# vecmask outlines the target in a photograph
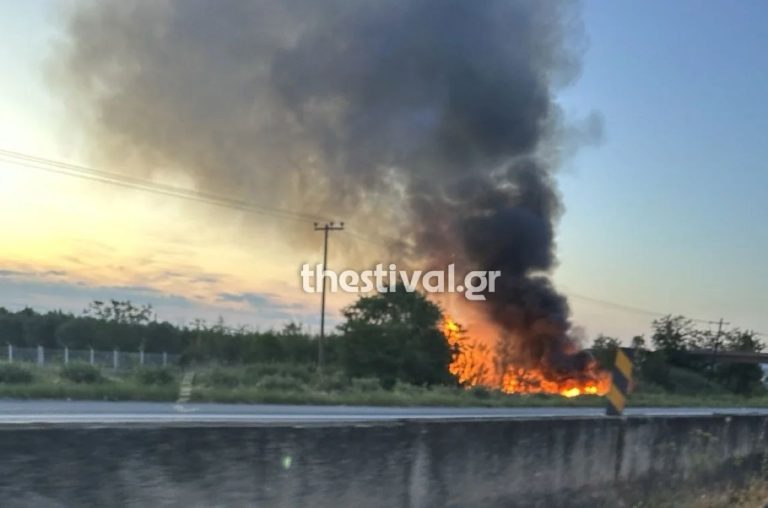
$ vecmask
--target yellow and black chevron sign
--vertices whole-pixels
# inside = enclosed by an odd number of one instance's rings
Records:
[[[618,416],[622,415],[630,388],[632,384],[632,362],[633,350],[630,348],[618,348],[612,373],[612,383],[607,395],[608,404],[607,409],[607,415]]]

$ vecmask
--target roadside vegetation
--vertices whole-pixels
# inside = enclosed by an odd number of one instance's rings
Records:
[[[0,397],[22,399],[60,399],[121,400],[149,400],[153,401],[174,400],[178,395],[179,368],[150,368],[115,373],[106,369],[102,369],[86,364],[75,363],[60,367],[39,367],[29,364],[16,364],[0,363]],[[162,381],[157,381],[158,375]]]
[[[310,365],[298,366],[291,364],[254,364],[247,366],[197,367],[191,401],[204,402],[368,405],[496,407],[554,406],[573,407],[602,407],[605,403],[601,397],[587,396],[569,399],[554,395],[511,395],[482,387],[434,386],[420,386],[399,382],[386,389],[377,378],[346,378],[342,371],[328,371],[321,375]],[[181,369],[156,367],[115,373],[109,369],[99,369],[88,365],[59,368],[0,363],[0,398],[36,399],[59,398],[69,399],[174,401],[178,398]],[[629,406],[703,406],[718,407],[739,406],[768,407],[768,397],[760,396],[746,397],[725,392],[704,397],[661,392],[655,393],[640,390],[631,396]]]
[[[764,379],[764,373],[759,364],[727,363],[714,361],[715,355],[694,356],[689,353],[699,350],[722,352],[726,351],[750,353],[761,352],[765,346],[754,332],[737,328],[720,331],[695,327],[695,322],[682,316],[667,316],[653,321],[649,348],[645,338],[641,336],[634,337],[631,342],[635,352],[634,365],[635,389],[634,400],[650,396],[674,398],[695,397],[709,399],[731,398],[735,395],[745,400],[755,399],[760,401],[768,395]],[[592,351],[599,363],[606,369],[612,368],[617,349],[621,343],[618,339],[600,336],[594,342]]]
[[[737,484],[714,481],[704,486],[682,489],[678,489],[674,492],[668,492],[664,490],[651,494],[649,499],[643,502],[632,505],[632,508],[760,508],[768,505],[768,483],[765,479],[765,470],[759,474],[744,478]]]
[[[210,325],[199,320],[186,328],[152,320],[152,309],[118,301],[95,302],[80,316],[57,312],[41,314],[28,309],[15,313],[0,308],[0,340],[22,347],[114,349],[179,354],[181,364],[170,367],[150,367],[116,371],[83,363],[39,367],[29,363],[0,361],[0,398],[51,398],[174,401],[177,397],[183,371],[195,372],[192,401],[324,404],[487,406],[604,406],[602,397],[586,396],[568,399],[555,395],[512,395],[481,386],[461,386],[448,367],[458,351],[448,343],[441,330],[442,310],[418,293],[400,291],[362,298],[344,311],[345,320],[325,342],[326,363],[321,372],[317,367],[317,339],[293,322],[278,330],[255,331],[244,328],[233,329],[220,322]],[[760,351],[764,347],[753,332],[734,329],[718,333],[697,329],[691,319],[670,316],[654,321],[651,338],[635,337],[632,342],[636,352],[634,389],[628,406],[743,406],[768,407],[768,398],[760,366],[752,364],[720,364],[687,355],[690,350],[712,348],[741,351]],[[601,336],[594,341],[593,354],[602,367],[610,370],[620,340]]]

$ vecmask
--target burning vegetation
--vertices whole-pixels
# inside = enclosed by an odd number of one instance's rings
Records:
[[[357,245],[351,236],[346,263],[383,258],[418,270],[454,264],[462,271],[501,271],[496,288],[476,310],[492,331],[471,338],[449,321],[445,333],[459,350],[450,370],[466,385],[488,385],[513,393],[558,393],[566,396],[606,392],[606,377],[571,338],[568,300],[553,287],[549,275],[556,266],[555,227],[563,209],[554,177],[560,160],[582,141],[600,134],[599,116],[566,123],[557,92],[577,77],[584,40],[577,4],[572,2],[519,0],[391,0],[376,2],[341,0],[218,2],[108,0],[78,4],[70,13],[58,60],[61,83],[71,95],[98,157],[141,172],[184,172],[204,191],[224,193],[269,206],[319,217],[341,218],[355,231],[374,232],[381,241]],[[316,237],[306,223],[281,234],[295,246],[316,248]]]
[[[574,397],[582,395],[604,395],[610,387],[609,373],[600,369],[595,360],[586,351],[572,353],[572,364],[579,365],[579,369],[571,370],[559,369],[547,362],[534,366],[522,366],[511,361],[501,362],[499,356],[482,341],[472,339],[461,326],[450,318],[445,318],[443,322],[443,333],[454,351],[454,357],[449,369],[463,386],[484,386],[498,389],[509,394],[558,394],[565,397]]]

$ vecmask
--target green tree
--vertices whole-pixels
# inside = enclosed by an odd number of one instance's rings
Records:
[[[592,352],[595,358],[603,369],[609,369],[613,367],[616,354],[616,350],[620,347],[620,343],[619,339],[610,337],[601,334],[593,340]]]
[[[732,363],[721,363],[715,366],[714,377],[715,381],[734,393],[745,395],[753,395],[764,391],[763,381],[763,372],[760,366],[756,364]],[[761,352],[764,348],[764,344],[758,340],[755,332],[733,329],[725,334],[724,347],[728,351],[751,352]]]
[[[147,324],[152,318],[152,305],[146,305],[136,306],[130,301],[120,301],[112,299],[108,302],[104,302],[97,300],[93,301],[83,313],[87,315],[105,321],[109,321],[122,324]]]
[[[708,370],[708,363],[700,358],[694,358],[686,354],[687,350],[708,347],[710,340],[708,333],[695,328],[692,320],[681,316],[673,316],[669,315],[651,322],[653,332],[651,339],[657,353],[662,353],[670,364],[703,373]]]
[[[656,349],[661,350],[668,354],[672,354],[682,352],[688,350],[695,342],[696,332],[693,326],[692,320],[686,318],[682,316],[673,316],[669,315],[662,318],[654,320],[652,324],[653,333],[651,339]]]
[[[395,291],[360,298],[356,303],[344,309],[345,322],[339,327],[342,334],[337,341],[342,366],[349,377],[378,377],[385,387],[391,386],[398,380],[417,385],[455,384],[456,380],[448,370],[452,357],[452,351],[440,327],[443,317],[441,309],[419,292],[409,292],[402,286],[398,286]]]

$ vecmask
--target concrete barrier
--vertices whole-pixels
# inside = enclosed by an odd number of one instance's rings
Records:
[[[621,506],[625,500],[640,499],[663,486],[682,486],[716,475],[727,474],[730,467],[748,467],[765,452],[768,416],[517,419],[470,421],[428,421],[335,425],[111,425],[107,426],[57,425],[34,428],[10,425],[0,427],[0,505],[5,507],[144,506],[365,507],[410,507]]]

